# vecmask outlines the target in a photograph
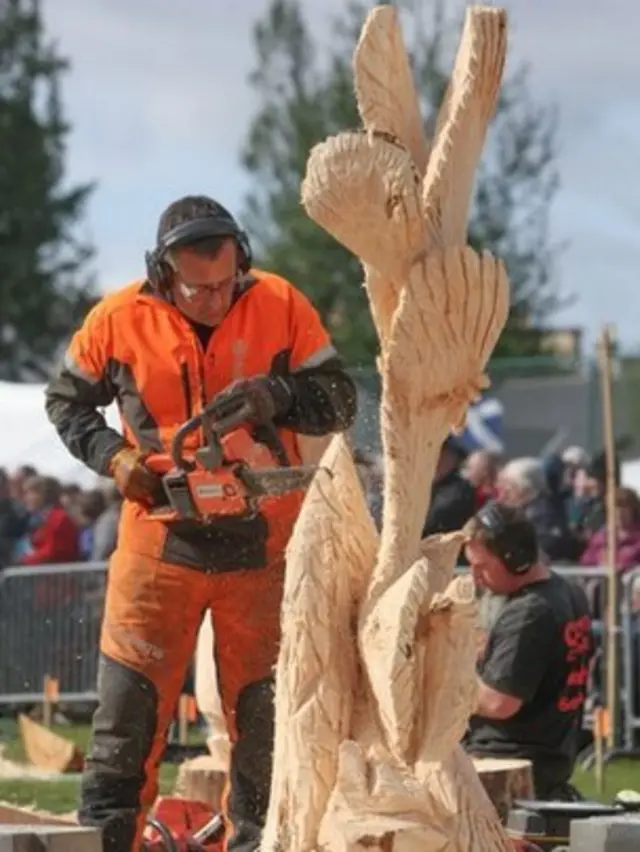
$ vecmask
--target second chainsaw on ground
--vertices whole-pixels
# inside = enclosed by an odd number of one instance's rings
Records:
[[[306,489],[318,468],[290,466],[283,446],[272,424],[256,427],[252,422],[252,407],[238,400],[215,399],[198,414],[186,421],[178,430],[173,440],[170,454],[151,455],[146,460],[147,467],[161,476],[167,503],[152,508],[151,517],[168,523],[189,520],[205,523],[224,516],[250,516],[258,511],[262,500]],[[185,440],[200,429],[203,434],[203,445],[190,452],[185,449]]]

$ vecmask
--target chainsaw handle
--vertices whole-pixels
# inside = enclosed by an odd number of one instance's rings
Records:
[[[180,469],[188,469],[193,464],[184,458],[184,442],[189,435],[201,427],[204,428],[206,440],[208,446],[221,452],[220,439],[234,429],[250,421],[253,409],[249,403],[244,403],[232,413],[225,415],[223,406],[214,399],[198,414],[186,421],[177,431],[172,441],[171,450],[171,455],[174,465]]]
[[[151,815],[147,817],[147,825],[154,829],[160,836],[164,849],[168,852],[179,852],[178,845],[166,825]]]

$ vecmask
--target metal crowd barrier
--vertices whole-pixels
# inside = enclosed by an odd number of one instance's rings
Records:
[[[634,613],[634,585],[640,600],[640,567],[627,571],[618,578],[618,620],[612,629],[618,638],[619,704],[616,719],[612,720],[614,747],[616,753],[624,752],[637,754],[640,738],[636,732],[640,730],[640,681],[638,668],[640,664],[640,609]],[[605,567],[587,567],[572,565],[554,565],[553,569],[556,573],[573,580],[581,581],[587,586],[599,582],[601,593],[599,601],[601,613],[606,614],[606,594],[610,571]],[[608,632],[608,626],[603,618],[593,617],[592,623],[596,644],[598,677],[597,700],[602,704],[606,702],[607,664],[606,648]],[[582,725],[589,731],[593,725],[593,709],[588,707]],[[589,596],[592,605],[594,596]],[[460,571],[469,570],[461,566]],[[593,692],[589,697],[594,698]]]
[[[76,563],[65,565],[56,565],[12,567],[0,571],[0,705],[16,705],[42,702],[44,698],[44,683],[47,676],[57,681],[59,702],[75,703],[96,701],[96,690],[99,634],[103,608],[107,563]]]
[[[621,579],[620,626],[620,632],[622,639],[622,663],[623,705],[624,709],[622,729],[623,733],[622,748],[629,752],[636,750],[636,732],[640,730],[640,682],[638,668],[640,664],[640,609],[634,612],[634,594],[638,595],[640,588],[640,567],[626,572]]]
[[[612,720],[613,728],[614,752],[637,752],[636,733],[640,728],[640,696],[638,670],[640,663],[640,611],[634,613],[634,585],[637,595],[640,590],[640,567],[627,571],[618,577],[618,621],[612,628],[618,638],[618,677],[620,701],[616,720]],[[605,593],[600,600],[602,610],[606,615],[606,593],[609,577],[609,569],[602,567],[557,566],[553,569],[564,576],[583,581],[599,580]],[[604,620],[594,619],[593,626],[598,645],[602,652],[601,660],[602,694],[603,703],[606,697],[607,660],[606,643],[609,628]]]
[[[11,567],[0,571],[0,706],[38,703],[44,700],[44,681],[47,676],[57,681],[59,701],[68,703],[91,702],[97,699],[96,688],[99,634],[103,608],[107,563],[77,563],[66,565],[27,567]],[[640,567],[624,573],[620,585],[620,616],[614,628],[619,638],[620,690],[620,713],[615,726],[618,748],[631,751],[640,727],[640,685],[637,668],[640,663],[640,615],[633,612],[633,588],[640,586]],[[608,574],[606,568],[584,568],[576,566],[553,566],[557,573],[582,581],[599,580],[605,588]],[[606,625],[594,620],[594,629],[602,648]],[[606,654],[601,654],[600,672],[603,676]]]

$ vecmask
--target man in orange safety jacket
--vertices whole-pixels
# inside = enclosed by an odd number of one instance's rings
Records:
[[[125,852],[140,849],[146,814],[157,794],[157,770],[204,612],[210,609],[216,638],[216,660],[222,704],[233,745],[226,810],[226,846],[234,852],[252,852],[258,846],[269,795],[273,730],[272,672],[277,656],[285,547],[302,502],[299,492],[268,501],[271,508],[251,517],[229,517],[205,526],[191,521],[168,524],[148,518],[162,491],[160,479],[144,462],[150,454],[168,451],[177,429],[221,391],[242,396],[250,405],[256,432],[272,422],[291,465],[301,464],[297,434],[324,435],[350,428],[356,413],[356,390],[313,307],[304,295],[279,276],[252,268],[248,239],[229,212],[208,197],[188,196],[170,205],[160,219],[156,248],[147,255],[147,277],[101,299],[72,338],[61,367],[47,388],[46,412],[70,452],[98,473],[113,477],[124,498],[117,548],[111,560],[100,647],[99,698],[82,786],[80,821],[101,828],[105,852]],[[99,410],[115,400],[121,413],[122,434],[110,428]]]

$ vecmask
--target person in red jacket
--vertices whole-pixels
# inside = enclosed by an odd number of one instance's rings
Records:
[[[24,565],[60,564],[79,561],[80,557],[78,528],[60,504],[61,490],[60,484],[53,478],[36,476],[28,480],[24,485],[23,501],[30,515],[40,519],[40,523],[33,528],[30,537],[30,549],[19,561]]]
[[[478,511],[486,502],[496,498],[496,485],[499,463],[497,456],[485,450],[477,450],[469,455],[466,459],[462,469],[462,475],[473,485],[476,495],[476,507]]]

